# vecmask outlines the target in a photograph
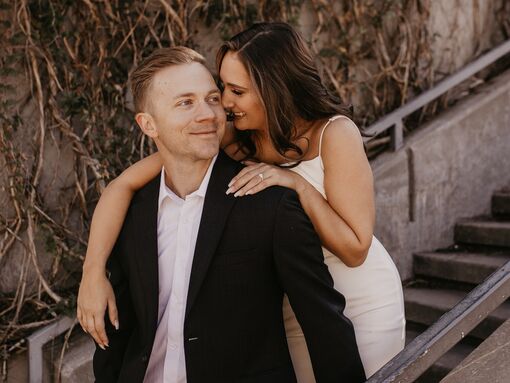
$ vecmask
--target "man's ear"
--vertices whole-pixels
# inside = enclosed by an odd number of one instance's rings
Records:
[[[152,138],[157,138],[158,136],[158,132],[153,117],[148,113],[141,112],[136,114],[135,119],[143,133],[148,136]]]

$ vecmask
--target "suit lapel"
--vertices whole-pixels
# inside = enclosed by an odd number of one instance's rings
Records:
[[[229,182],[237,173],[240,169],[232,159],[228,158],[221,150],[212,171],[205,198],[204,205],[195,250],[188,292],[186,311],[186,318],[195,301],[223,232],[223,229],[231,209],[235,202],[235,199],[232,194],[228,195],[225,194]]]
[[[157,226],[158,200],[160,180],[159,175],[143,189],[140,192],[139,200],[132,206],[133,212],[133,221],[135,226],[136,244],[135,261],[142,290],[135,296],[140,297],[141,329],[145,334],[144,339],[152,339],[157,327],[159,287],[158,269]]]

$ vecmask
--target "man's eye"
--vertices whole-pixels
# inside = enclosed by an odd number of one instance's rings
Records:
[[[192,100],[186,99],[188,100],[183,100],[177,103],[177,106],[188,106],[192,104]]]
[[[215,95],[213,96],[212,96],[208,98],[208,102],[213,103],[217,103],[221,102],[221,97],[219,95]]]

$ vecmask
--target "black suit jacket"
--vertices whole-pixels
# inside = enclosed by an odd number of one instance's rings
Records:
[[[188,383],[277,383],[296,382],[287,346],[282,314],[283,293],[287,294],[304,333],[318,383],[362,382],[365,378],[356,343],[352,324],[343,314],[345,298],[333,288],[333,281],[324,262],[320,242],[300,204],[296,192],[280,187],[272,187],[253,196],[238,198],[225,194],[228,183],[243,167],[220,152],[212,172],[205,199],[192,267],[184,326],[184,343]],[[160,177],[157,177],[135,195],[125,220],[123,228],[109,261],[110,279],[115,291],[119,314],[120,328],[117,332],[106,318],[110,346],[105,352],[98,347],[94,356],[94,371],[97,382],[143,382],[157,327],[158,298],[157,209]]]

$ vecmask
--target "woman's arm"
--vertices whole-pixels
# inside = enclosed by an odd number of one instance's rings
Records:
[[[323,136],[322,151],[321,155],[324,167],[324,184],[327,200],[311,185],[306,182],[300,182],[295,186],[304,209],[309,216],[315,227],[324,246],[343,261],[348,267],[360,266],[366,258],[372,240],[375,221],[375,210],[372,172],[364,150],[361,135],[354,123],[345,119],[340,119],[330,123]]]
[[[94,211],[92,219],[87,250],[85,260],[83,266],[84,270],[91,269],[99,269],[104,270],[107,259],[116,241],[120,231],[129,206],[134,193],[140,189],[161,172],[162,166],[162,161],[159,153],[155,153],[137,162],[122,172],[119,176],[109,183],[103,192]]]
[[[324,183],[327,200],[310,184],[301,176],[289,170],[265,164],[257,164],[251,163],[234,178],[227,193],[234,192],[236,196],[253,194],[272,185],[284,186],[296,190],[303,208],[312,222],[324,246],[343,261],[349,267],[359,266],[364,262],[372,239],[375,216],[372,173],[364,151],[361,136],[357,127],[350,121],[340,119],[330,123],[324,134],[321,154],[325,170]],[[258,175],[263,173],[263,179]]]
[[[109,184],[103,192],[94,211],[90,230],[89,239],[77,301],[77,313],[78,319],[85,331],[89,332],[100,346],[108,346],[108,340],[104,328],[104,314],[107,307],[109,311],[109,317],[113,325],[118,329],[118,324],[114,294],[106,275],[106,262],[119,234],[130,203],[134,193],[150,181],[161,171],[162,163],[159,153],[155,153],[138,162],[131,166]]]

